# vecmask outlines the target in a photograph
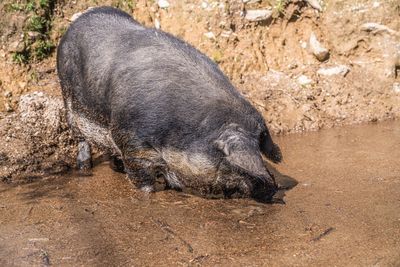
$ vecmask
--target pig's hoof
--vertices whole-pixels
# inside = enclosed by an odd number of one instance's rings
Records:
[[[80,174],[85,175],[91,175],[92,162],[91,157],[91,152],[90,145],[85,141],[80,141],[78,145],[77,165]]]
[[[84,176],[91,176],[92,174],[92,164],[90,160],[86,160],[88,161],[78,161],[77,164],[78,171],[79,175]]]

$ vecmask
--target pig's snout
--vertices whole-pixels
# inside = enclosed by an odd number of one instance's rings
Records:
[[[273,198],[273,197],[278,190],[278,187],[272,177],[256,177],[258,178],[253,177],[251,180],[252,186],[251,193],[251,197],[261,202],[271,202]]]

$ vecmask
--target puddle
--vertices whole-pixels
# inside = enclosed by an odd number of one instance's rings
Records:
[[[400,122],[390,122],[374,125],[357,126],[275,138],[282,148],[285,163],[275,166],[279,172],[296,179],[299,184],[286,193],[284,199],[286,204],[262,204],[249,199],[205,199],[180,192],[170,191],[158,192],[149,196],[136,191],[124,175],[111,171],[106,162],[95,167],[93,177],[80,177],[72,175],[46,177],[27,184],[13,185],[0,184],[0,266],[37,266],[53,265],[58,266],[96,265],[137,266],[197,266],[262,266],[299,266],[320,265],[331,266],[368,265],[395,266],[400,264]]]

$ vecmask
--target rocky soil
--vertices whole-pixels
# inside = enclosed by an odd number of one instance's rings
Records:
[[[400,117],[400,3],[396,0],[355,1],[313,0],[306,1],[294,0],[198,1],[194,0],[180,1],[171,0],[157,1],[90,0],[84,1],[25,0],[17,1],[4,0],[0,4],[0,107],[0,154],[1,176],[3,180],[9,180],[12,173],[42,173],[46,170],[60,170],[74,163],[70,157],[75,148],[63,118],[60,90],[55,67],[55,47],[71,20],[91,6],[110,5],[121,8],[133,15],[138,21],[150,27],[156,27],[173,34],[187,41],[216,61],[237,87],[263,113],[270,128],[275,134],[313,130],[347,124],[378,121]],[[45,92],[29,94],[36,91]]]

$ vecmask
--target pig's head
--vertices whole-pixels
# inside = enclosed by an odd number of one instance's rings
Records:
[[[221,130],[210,139],[201,144],[197,143],[193,145],[194,149],[190,151],[182,151],[173,153],[170,151],[164,157],[169,164],[169,170],[167,179],[171,183],[179,184],[192,189],[198,190],[203,194],[220,195],[222,194],[227,197],[249,197],[254,198],[260,201],[269,201],[278,189],[274,178],[267,169],[263,159],[262,154],[274,162],[279,162],[281,158],[279,147],[273,143],[267,129],[258,133],[251,133],[243,129],[236,124],[225,125]]]
[[[229,196],[233,194],[237,194],[254,198],[262,201],[266,201],[270,200],[277,190],[277,186],[274,178],[268,170],[263,160],[262,153],[276,163],[281,160],[281,154],[278,146],[273,143],[267,129],[260,134],[247,132],[239,126],[235,124],[231,124],[224,128],[222,132],[214,142],[214,144],[221,160],[218,169],[218,182],[220,183],[225,195]]]

